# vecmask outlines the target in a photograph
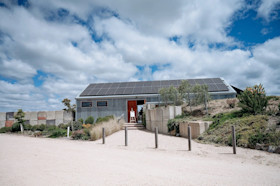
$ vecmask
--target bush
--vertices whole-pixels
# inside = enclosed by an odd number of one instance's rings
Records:
[[[28,124],[24,124],[24,126],[23,124],[24,130],[31,130],[32,129],[32,125]]]
[[[15,122],[12,126],[12,132],[16,132],[21,131],[20,128],[20,124],[16,122],[16,124]]]
[[[46,125],[42,124],[40,125],[36,125],[32,126],[31,130],[34,131],[44,131],[46,127]]]
[[[114,116],[113,115],[109,115],[109,116],[102,117],[98,117],[96,121],[96,123],[100,123],[110,121],[108,120],[114,119]]]
[[[261,85],[256,85],[253,87],[247,87],[245,91],[238,96],[239,101],[239,105],[242,109],[243,112],[255,114],[260,114],[264,112],[267,106],[268,102],[267,98],[266,97],[265,91],[262,85],[260,84]]]
[[[59,128],[54,125],[46,125],[46,126],[45,130],[50,131],[57,130],[55,129]]]
[[[84,123],[82,118],[80,118],[77,120],[83,124]]]
[[[71,126],[72,130],[72,131],[81,130],[82,128],[82,123],[79,121],[73,121]],[[72,127],[73,125],[73,129]]]
[[[4,133],[11,132],[12,131],[12,127],[3,127],[0,129],[0,133]]]
[[[93,124],[94,122],[94,118],[91,116],[90,116],[85,120],[85,124]]]
[[[69,125],[68,124],[64,124],[62,123],[58,125],[58,128],[67,130],[67,129]]]
[[[66,136],[67,132],[68,131],[59,128],[55,128],[57,129],[52,130],[50,135],[48,136],[51,138],[63,137]]]

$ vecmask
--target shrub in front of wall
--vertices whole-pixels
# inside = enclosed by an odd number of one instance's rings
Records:
[[[93,124],[94,122],[94,118],[91,116],[90,116],[85,120],[85,124]]]
[[[84,123],[82,118],[80,118],[77,120],[83,124]]]
[[[62,123],[58,125],[58,128],[63,129],[67,130],[65,129],[67,129],[69,125],[68,124],[64,124]]]
[[[42,124],[40,125],[36,125],[32,126],[31,130],[34,131],[44,131],[46,129],[46,125]]]
[[[113,115],[109,115],[109,116],[102,117],[98,117],[96,121],[96,123],[100,123],[110,121],[108,120],[114,119],[114,116]]]
[[[82,123],[79,121],[74,121],[70,123],[70,124],[72,131],[81,130],[82,128]]]
[[[32,125],[28,124],[24,124],[24,126],[23,124],[24,130],[28,130],[28,131],[32,130]]]
[[[12,127],[3,127],[0,129],[0,133],[4,133],[11,132],[12,131]]]
[[[15,122],[12,126],[12,132],[16,132],[21,131],[20,128],[20,124],[16,122],[16,124]]]
[[[63,129],[57,128],[53,130],[52,130],[50,135],[48,136],[51,138],[65,137],[67,133],[67,131]]]

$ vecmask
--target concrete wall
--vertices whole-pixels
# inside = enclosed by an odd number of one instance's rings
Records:
[[[191,121],[182,123],[179,124],[180,136],[184,137],[188,137],[188,126],[192,127],[191,128],[191,135],[193,139],[198,137],[201,134],[208,129],[210,124],[212,124],[212,122],[210,121]]]
[[[159,133],[168,134],[168,129],[167,124],[169,119],[173,119],[175,116],[180,115],[182,114],[181,107],[182,106],[169,106],[165,107],[159,107],[152,109],[146,109],[146,128],[151,131],[154,131],[156,126],[158,129]]]
[[[58,125],[62,123],[66,124],[73,120],[73,117],[71,112],[68,112],[63,110],[61,111],[49,111],[29,112],[25,112],[25,115],[24,120],[26,120],[25,124],[36,125],[41,124],[54,125]],[[4,127],[5,126],[7,127],[12,126],[15,121],[14,116],[16,113],[10,112],[0,112],[0,128]]]

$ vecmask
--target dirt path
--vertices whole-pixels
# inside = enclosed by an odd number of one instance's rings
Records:
[[[187,151],[187,139],[162,135],[159,135],[159,149],[154,149],[154,137],[153,133],[142,131],[128,131],[128,147],[124,147],[124,130],[106,138],[106,144],[102,145],[101,140],[93,142],[76,141],[65,139],[55,139],[37,138],[3,134],[0,135],[0,185],[280,185],[280,156],[276,154],[253,150],[237,148],[237,155],[233,155],[231,147],[216,147],[212,145],[200,144],[193,142],[191,152]]]

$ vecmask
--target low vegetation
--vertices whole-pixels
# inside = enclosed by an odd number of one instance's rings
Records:
[[[186,121],[197,120],[207,120],[213,122],[208,129],[208,130],[199,136],[197,141],[204,143],[213,143],[223,145],[232,145],[231,127],[235,125],[237,146],[263,150],[280,153],[280,99],[276,96],[266,96],[265,91],[262,85],[255,85],[255,86],[246,88],[246,89],[242,94],[238,96],[238,99],[228,99],[224,101],[223,105],[219,105],[220,109],[218,113],[216,108],[211,108],[211,102],[209,110],[216,110],[207,115],[201,111],[202,107],[194,107],[192,111],[189,109],[185,109],[182,115],[176,117],[168,121],[168,130],[173,134],[179,134],[179,124]],[[195,115],[199,110],[202,115]]]

